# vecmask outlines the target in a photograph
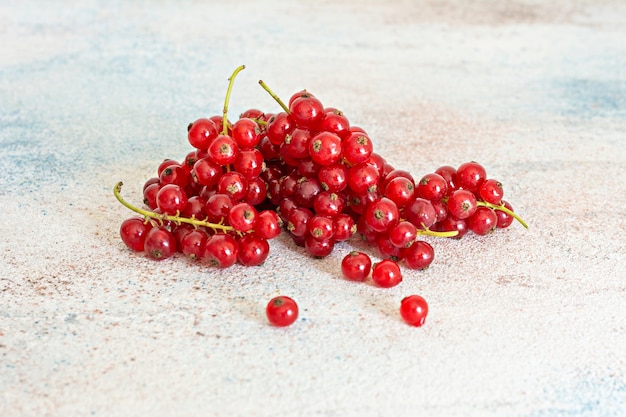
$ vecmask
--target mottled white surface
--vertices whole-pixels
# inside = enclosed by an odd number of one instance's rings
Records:
[[[151,1],[0,2],[0,416],[510,416],[626,416],[626,246],[624,242],[626,193],[626,7],[622,1],[480,1],[467,5],[462,1]],[[427,272],[406,271],[404,283],[389,290],[341,279],[339,261],[357,243],[341,245],[325,260],[312,260],[284,236],[272,241],[271,255],[263,267],[214,270],[178,258],[158,263],[128,252],[118,237],[119,223],[131,213],[113,199],[112,186],[123,179],[125,197],[139,203],[143,184],[164,157],[181,159],[190,149],[185,137],[189,121],[220,112],[229,74],[241,63],[248,67],[238,76],[231,102],[231,115],[252,107],[278,112],[277,104],[256,84],[261,77],[282,97],[306,87],[327,105],[342,108],[351,121],[369,130],[378,152],[394,165],[420,176],[441,165],[476,160],[505,185],[506,197],[531,226],[527,231],[517,224],[488,237],[469,236],[461,241],[431,239],[437,258]],[[292,327],[281,329],[266,324],[264,304],[277,293],[297,299],[302,315]],[[398,319],[399,300],[415,292],[428,299],[431,311],[424,328],[411,328]]]

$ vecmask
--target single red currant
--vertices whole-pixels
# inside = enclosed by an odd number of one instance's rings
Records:
[[[157,207],[164,213],[170,215],[174,215],[184,210],[188,202],[187,196],[183,189],[179,186],[174,184],[168,184],[162,187],[161,187],[157,194],[156,199]]]
[[[151,223],[140,217],[133,217],[135,218],[130,218],[123,221],[120,227],[120,235],[122,240],[126,245],[128,247],[134,251],[140,252],[144,251],[144,244],[147,233],[152,227]]]
[[[417,240],[410,246],[401,250],[404,263],[405,262],[406,266],[412,269],[421,270],[426,269],[434,261],[434,248],[428,243],[421,240]]]
[[[448,209],[449,213],[458,219],[466,219],[472,215],[477,210],[477,201],[473,192],[465,189],[460,189],[453,192],[448,199]]]
[[[260,265],[265,261],[269,254],[270,248],[269,244],[266,239],[254,233],[246,233],[238,239],[238,245],[239,247],[237,256],[239,263],[245,266],[256,266]]]
[[[188,126],[188,139],[190,144],[197,149],[207,149],[211,143],[219,134],[217,125],[212,120],[204,118],[200,118]]]
[[[204,251],[202,255],[202,260],[212,266],[215,266],[221,268],[226,268],[234,265],[237,261],[238,251],[239,249],[238,244],[234,237],[228,234],[220,234],[211,235],[206,241]]]
[[[428,305],[425,299],[418,295],[411,295],[406,297],[401,301],[400,310],[400,314],[403,320],[409,325],[419,327],[424,324],[428,313]]]
[[[482,200],[489,203],[498,205],[501,203],[504,193],[502,183],[494,179],[488,179],[483,181],[479,188],[479,195]]]
[[[266,316],[269,322],[275,326],[284,327],[293,324],[297,319],[299,312],[297,303],[292,298],[285,296],[277,296],[270,300],[266,307]]]
[[[478,235],[486,235],[492,233],[496,228],[498,219],[496,213],[490,208],[481,206],[476,209],[473,215],[467,218],[467,223],[468,229]]]
[[[169,258],[176,253],[177,249],[176,240],[173,234],[164,227],[153,227],[146,233],[144,244],[144,250],[149,257],[155,260],[161,260]]]
[[[352,281],[364,281],[369,275],[371,270],[372,264],[371,258],[366,253],[357,251],[352,251],[343,258],[341,265],[342,272],[345,278]]]
[[[375,284],[376,284],[380,287],[387,288],[395,286],[399,284],[402,280],[402,276],[401,271],[398,265],[395,261],[391,260],[382,260],[374,265],[372,269],[372,278]]]
[[[484,167],[476,162],[472,161],[463,163],[456,169],[456,177],[459,187],[477,193],[482,183],[486,178],[486,171]]]

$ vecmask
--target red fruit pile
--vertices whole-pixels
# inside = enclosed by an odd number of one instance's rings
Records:
[[[460,238],[469,231],[481,235],[509,226],[515,217],[525,225],[503,198],[502,183],[487,177],[484,167],[475,162],[466,162],[457,167],[443,166],[417,180],[407,171],[396,169],[374,150],[372,140],[363,129],[353,125],[343,113],[335,108],[325,107],[319,99],[306,90],[293,94],[286,105],[261,81],[262,85],[282,107],[283,111],[273,114],[254,109],[247,110],[233,123],[227,117],[228,102],[234,79],[241,67],[231,76],[223,114],[196,120],[188,126],[187,137],[193,148],[182,160],[165,159],[158,167],[156,176],[145,183],[143,193],[147,210],[130,205],[120,197],[121,182],[115,188],[115,195],[121,203],[142,216],[124,220],[120,230],[121,238],[131,250],[144,252],[153,259],[166,259],[178,251],[192,259],[220,267],[228,267],[238,262],[244,265],[260,265],[267,257],[270,249],[268,241],[284,230],[314,257],[324,257],[330,254],[337,242],[345,241],[357,234],[376,248],[380,257],[389,261],[374,265],[375,282],[384,287],[396,285],[402,280],[397,262],[401,261],[407,268],[420,269],[428,267],[434,259],[433,246],[418,237],[425,235]],[[364,280],[370,270],[352,261],[349,279]]]

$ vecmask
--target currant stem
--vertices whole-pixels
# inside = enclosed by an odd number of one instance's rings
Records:
[[[222,133],[223,135],[227,135],[228,131],[228,118],[227,120],[228,107],[231,93],[234,82],[234,80],[238,73],[245,69],[245,65],[242,65],[235,69],[235,70],[229,79],[228,78],[229,83],[226,94],[223,110],[223,118],[222,122],[223,126]]]
[[[418,230],[417,233],[421,235],[424,235],[436,237],[444,237],[448,238],[457,236],[459,232],[455,230],[456,231],[440,231],[442,232],[430,231],[432,230],[425,228],[427,229]]]
[[[224,225],[191,218],[161,214],[156,213],[136,207],[124,200],[120,193],[123,184],[120,180],[114,187],[113,192],[116,198],[122,205],[135,212],[142,215],[146,219],[150,218],[155,219],[161,222],[165,220],[173,222],[177,224],[183,223],[187,223],[197,227],[207,227],[215,230],[230,231],[234,230],[233,226]]]
[[[525,221],[518,215],[514,212],[510,210],[503,205],[498,205],[485,202],[481,201],[477,201],[477,206],[482,206],[490,208],[494,210],[500,210],[516,219],[521,225],[527,229],[529,228],[529,227]]]
[[[269,93],[272,98],[280,105],[285,112],[289,114],[289,109],[284,103],[269,87],[263,80],[259,80],[259,84],[262,86],[265,91]]]

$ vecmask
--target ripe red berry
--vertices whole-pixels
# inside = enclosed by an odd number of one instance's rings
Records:
[[[460,189],[455,191],[449,196],[448,203],[448,207],[449,213],[458,219],[466,219],[472,215],[477,210],[477,201],[473,192],[465,189]]]
[[[343,146],[344,158],[351,166],[359,163],[366,162],[370,157],[373,151],[373,144],[370,138],[364,133],[355,132],[346,137],[343,141]]]
[[[497,220],[497,228],[505,228],[511,225],[514,219],[513,216],[510,215],[501,210],[496,210]],[[514,211],[512,206],[509,202],[502,200],[502,205],[510,211]]]
[[[174,184],[168,184],[162,187],[161,187],[156,196],[156,201],[158,209],[165,214],[173,215],[183,211],[188,202],[187,196],[183,189],[179,186]]]
[[[226,268],[234,265],[237,261],[238,251],[239,249],[237,241],[231,235],[219,233],[211,236],[207,239],[202,257],[202,261],[208,263],[209,265],[221,268]]]
[[[309,94],[304,94],[297,98],[289,105],[290,114],[298,127],[308,129],[316,129],[324,116],[324,108],[322,103],[316,98]]]
[[[401,250],[402,258],[408,268],[420,270],[426,269],[434,261],[434,248],[428,243],[421,240],[417,240],[410,246]]]
[[[258,215],[257,210],[251,205],[245,202],[241,202],[234,205],[230,210],[228,214],[228,224],[233,227],[236,231],[245,233],[251,230],[255,227]]]
[[[498,219],[496,213],[490,208],[481,206],[476,209],[473,215],[467,218],[467,223],[468,229],[478,235],[486,235],[493,232],[496,228]]]
[[[368,205],[364,213],[365,218],[368,225],[371,229],[377,232],[382,233],[387,231],[398,223],[399,219],[399,211],[395,203],[391,200],[385,197],[384,197]]]
[[[161,260],[169,258],[176,253],[177,249],[176,241],[174,235],[164,227],[154,227],[147,232],[144,243],[144,250],[149,257],[156,260]]]
[[[364,281],[370,274],[372,263],[371,258],[366,253],[357,251],[352,251],[343,258],[341,265],[342,272],[345,278],[352,281]]]
[[[260,135],[261,131],[257,122],[249,118],[241,118],[233,124],[231,133],[232,137],[235,141],[240,149],[247,149],[252,148],[258,144],[260,140]]]
[[[486,171],[484,167],[476,162],[472,161],[463,163],[456,169],[456,178],[459,187],[477,193],[480,186],[486,178]]]
[[[388,260],[383,260],[375,264],[372,269],[372,278],[374,282],[380,287],[387,288],[395,286],[399,284],[402,280],[402,276],[401,271],[398,265],[395,261],[386,259]]]
[[[239,263],[245,266],[256,266],[260,265],[265,261],[269,254],[270,246],[266,239],[255,233],[246,233],[238,239],[238,249],[237,256]]]
[[[437,220],[437,213],[434,207],[430,201],[423,198],[416,198],[405,207],[404,214],[407,220],[414,224],[419,229],[429,229]]]
[[[424,325],[428,312],[428,305],[425,299],[418,295],[411,295],[406,297],[401,301],[400,310],[400,314],[402,318],[407,324],[418,327]]]
[[[270,300],[266,307],[266,317],[271,324],[281,327],[290,325],[295,322],[298,316],[299,312],[297,304],[292,298],[285,296],[277,296]]]
[[[212,120],[205,118],[201,118],[192,123],[188,128],[188,139],[190,144],[197,149],[207,149],[212,142],[219,134],[217,125]]]
[[[504,191],[501,183],[494,179],[488,179],[483,181],[479,188],[479,195],[482,200],[489,203],[499,205],[504,195]]]
[[[438,201],[447,195],[447,182],[442,176],[436,173],[428,173],[422,177],[420,181],[417,183],[416,192],[418,196],[431,201]]]
[[[120,227],[120,236],[123,242],[132,250],[140,252],[144,251],[144,244],[147,233],[152,227],[151,223],[140,217],[133,217],[123,221]]]
[[[327,132],[321,132],[310,140],[308,144],[308,151],[311,158],[314,162],[320,165],[325,166],[338,162],[342,155],[342,141],[340,137],[333,133]]]

